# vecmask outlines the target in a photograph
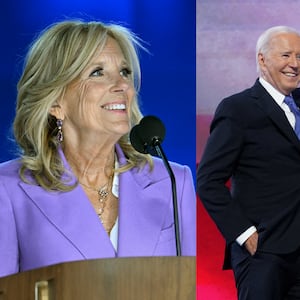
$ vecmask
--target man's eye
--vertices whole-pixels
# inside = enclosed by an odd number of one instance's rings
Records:
[[[127,68],[123,68],[120,72],[121,76],[128,78],[132,73],[132,71],[131,70]]]
[[[97,69],[93,71],[90,75],[92,77],[104,76],[103,75],[103,69],[101,68],[99,69]]]

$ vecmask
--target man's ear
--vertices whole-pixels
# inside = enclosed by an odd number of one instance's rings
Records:
[[[258,62],[260,66],[260,67],[264,67],[265,61],[264,55],[262,53],[258,53]]]
[[[64,119],[64,115],[62,109],[62,108],[57,102],[53,104],[50,109],[49,113],[57,119],[61,119],[62,120]]]

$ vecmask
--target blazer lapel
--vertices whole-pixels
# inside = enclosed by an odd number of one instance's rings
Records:
[[[166,199],[171,199],[171,196],[166,193],[160,182],[153,183],[142,170],[138,175],[136,170],[133,170],[120,175],[119,222],[119,235],[118,252],[119,256],[152,256],[158,241],[165,217],[165,213],[169,210],[170,204]],[[164,190],[164,195],[162,198],[162,190]]]
[[[281,131],[298,149],[300,152],[300,142],[291,126],[288,121],[283,110],[279,107],[275,101],[261,85],[258,81],[257,81],[252,89],[252,94],[257,104],[261,109],[265,111],[265,112],[272,121],[279,131]]]
[[[85,258],[114,257],[116,254],[109,238],[93,209],[93,208],[83,190],[79,185],[72,191],[67,193],[61,192],[54,192],[46,193],[41,187],[20,182],[21,187],[35,205],[37,209],[37,213],[42,213],[45,218],[45,222],[49,222],[57,229],[58,233],[64,236],[78,251]],[[45,237],[48,238],[56,238],[54,237]]]
[[[169,194],[166,191],[166,182],[169,178],[166,170],[161,170],[157,178],[149,172],[148,166],[140,170],[135,168],[119,175],[119,229],[118,252],[118,256],[152,256],[158,241],[165,217],[165,214],[169,211],[171,203],[171,187]],[[121,164],[125,162],[124,158],[118,146],[117,151]]]

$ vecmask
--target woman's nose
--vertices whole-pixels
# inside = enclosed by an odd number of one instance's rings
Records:
[[[118,77],[114,79],[114,83],[112,87],[112,91],[115,92],[123,92],[127,91],[130,85],[130,82],[128,80],[121,76],[118,76]]]

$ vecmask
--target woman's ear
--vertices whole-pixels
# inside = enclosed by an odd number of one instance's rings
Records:
[[[62,108],[57,102],[53,104],[50,109],[49,113],[57,119],[61,119],[62,120],[64,119],[64,115],[62,109]]]

